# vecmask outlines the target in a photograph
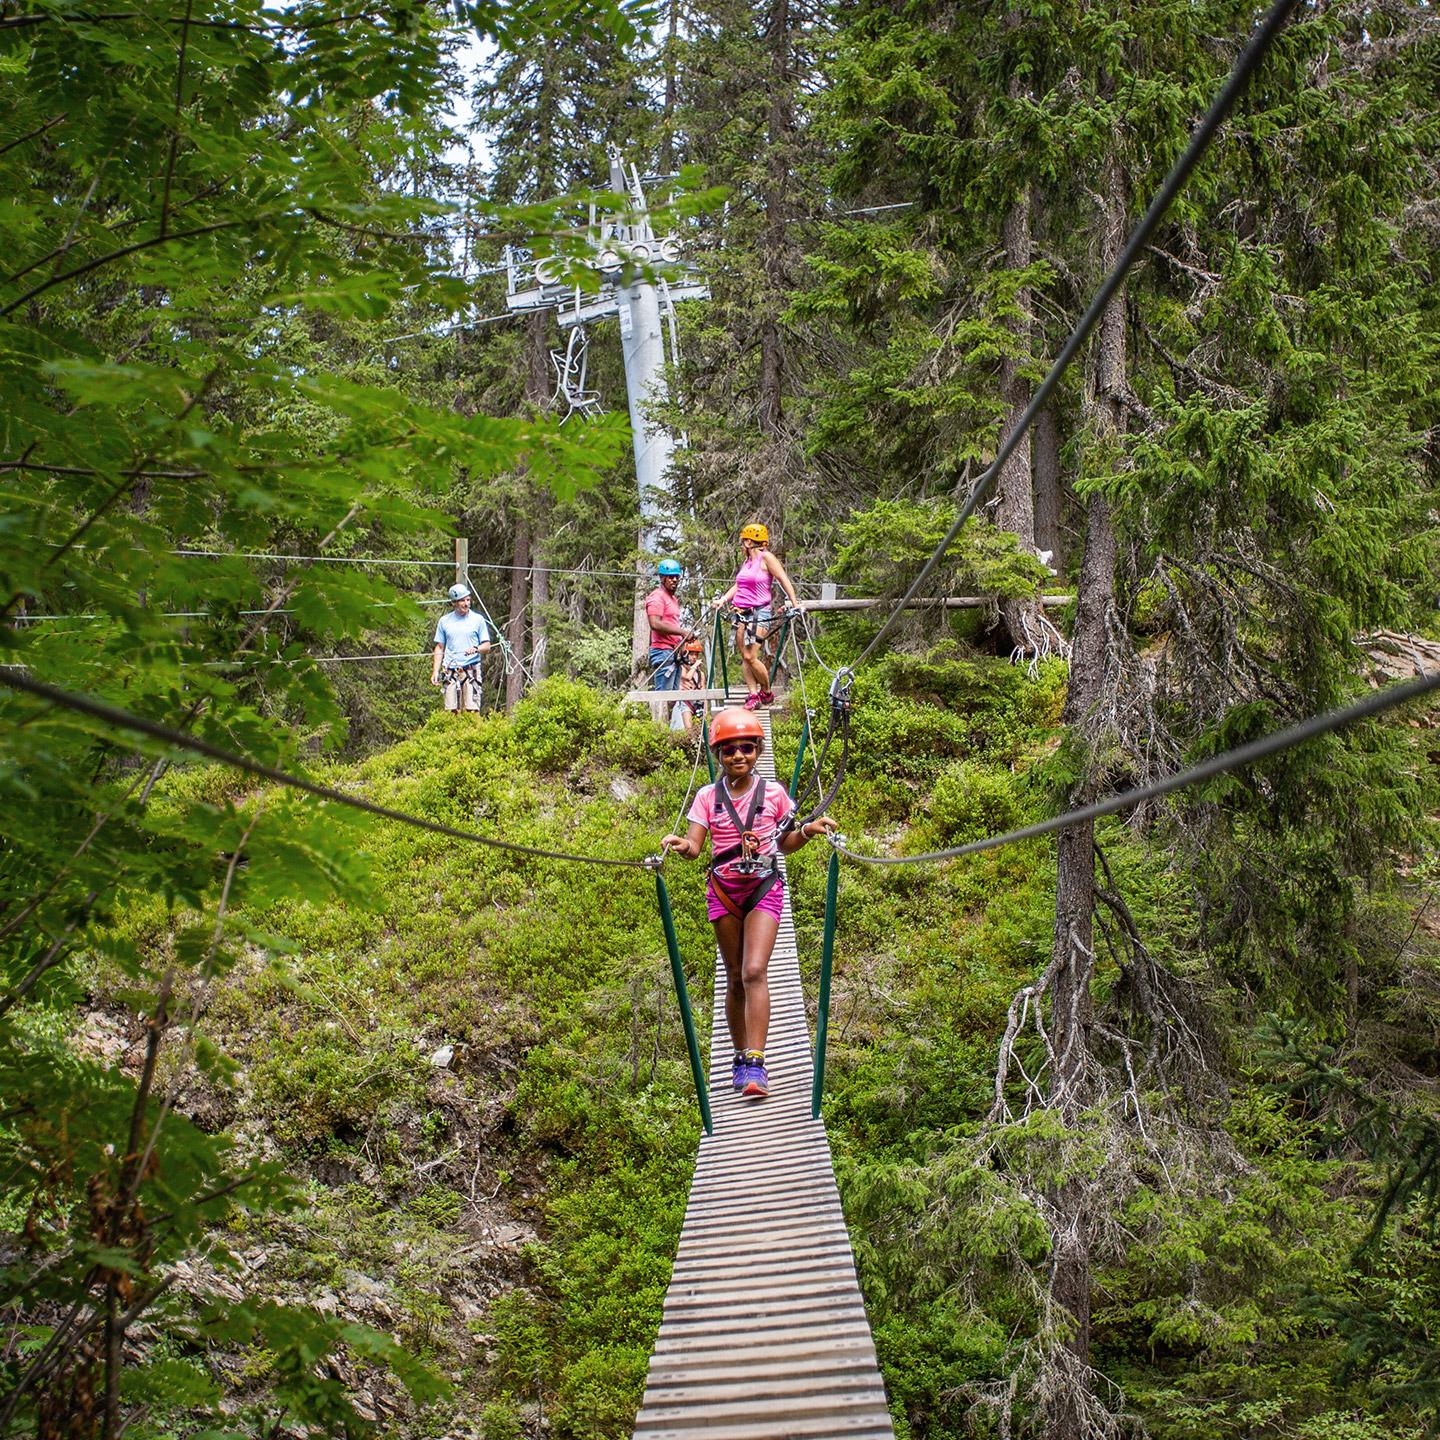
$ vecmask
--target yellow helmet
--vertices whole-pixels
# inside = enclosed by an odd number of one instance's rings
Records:
[[[740,533],[741,539],[747,539],[762,545],[768,545],[768,528],[762,523],[751,523],[744,526]]]

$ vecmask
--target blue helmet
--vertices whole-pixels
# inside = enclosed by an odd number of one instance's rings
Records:
[[[672,576],[679,577],[682,573],[682,568],[679,562],[671,557],[658,561],[657,572],[660,577]]]

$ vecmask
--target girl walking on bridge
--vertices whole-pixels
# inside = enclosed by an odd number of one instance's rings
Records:
[[[744,555],[744,560],[733,584],[717,603],[720,610],[733,603],[737,617],[735,643],[742,657],[743,670],[748,692],[746,709],[773,703],[775,695],[768,689],[769,671],[763,648],[774,615],[772,583],[778,583],[793,608],[799,605],[794,588],[782,563],[768,548],[768,529],[763,523],[749,523],[742,528],[740,541]]]
[[[736,1090],[757,1099],[769,1094],[764,1052],[771,1014],[767,972],[782,913],[784,881],[776,861],[777,854],[793,852],[818,835],[838,828],[829,816],[819,816],[794,827],[795,804],[784,788],[755,774],[764,743],[764,728],[759,718],[736,706],[721,711],[711,723],[710,742],[718,757],[722,773],[715,783],[701,788],[689,812],[688,834],[664,836],[661,849],[690,859],[700,856],[708,830],[713,848],[707,888],[707,908],[727,974],[726,1016],[734,1047],[732,1078]]]

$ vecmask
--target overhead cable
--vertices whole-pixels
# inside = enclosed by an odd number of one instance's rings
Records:
[[[454,560],[431,560],[404,558],[365,557],[225,551],[185,548],[172,550],[168,553],[182,557],[230,558],[298,563],[346,564],[380,566],[417,566],[446,569],[454,568]],[[468,567],[500,571],[530,571],[542,569],[552,574],[615,577],[637,579],[637,571],[578,567],[561,567],[538,564],[520,566],[495,562],[468,561]]]
[[[653,859],[641,858],[627,859],[568,853],[519,844],[464,830],[375,803],[254,760],[185,733],[86,696],[59,689],[17,673],[0,671],[0,684],[92,718],[117,729],[127,730],[184,749],[279,785],[394,822],[461,841],[540,858],[618,868],[653,869]]]
[[[975,483],[960,512],[888,618],[854,663],[857,667],[872,654],[892,630],[902,612],[946,554],[962,528],[988,493],[1000,472],[1052,394],[1073,359],[1146,246],[1164,216],[1300,0],[1278,0],[1238,60],[1229,77],[1132,234],[1115,265],[1102,284],[1010,433],[1006,436],[991,464]]]
[[[12,628],[23,628],[30,623],[72,621],[94,622],[117,619],[116,615],[109,612],[46,613],[38,614],[18,612],[11,619]],[[292,615],[296,613],[293,608],[269,607],[238,610],[237,617]],[[213,618],[216,612],[203,610],[184,612],[153,612],[155,618],[182,619]],[[413,603],[422,606],[447,605],[453,603],[446,597],[432,597],[414,596]],[[404,602],[364,601],[365,608],[404,608]]]
[[[947,849],[906,856],[870,856],[851,851],[841,839],[831,842],[848,858],[871,865],[902,865],[946,861],[1056,832],[1138,805],[1262,760],[1321,735],[1381,713],[1440,688],[1440,671],[1406,683],[1382,689],[1351,705],[1317,715],[1286,729],[1272,733],[1160,780],[1019,829]]]

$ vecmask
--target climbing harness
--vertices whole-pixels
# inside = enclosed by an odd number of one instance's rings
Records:
[[[762,854],[762,843],[754,827],[763,806],[767,783],[764,778],[756,779],[746,816],[742,821],[723,776],[715,782],[714,794],[735,827],[740,839],[737,844],[713,855],[707,872],[715,893],[730,914],[742,921],[781,880],[775,854]],[[719,871],[723,865],[727,874],[756,882],[748,895],[739,903],[728,891]]]
[[[456,704],[459,709],[480,709],[483,702],[483,686],[480,666],[478,662],[471,665],[446,667],[441,670],[441,684],[447,694],[453,684],[456,688]],[[473,692],[473,706],[468,704],[468,692]]]
[[[733,622],[736,626],[743,627],[743,643],[746,647],[759,644],[768,639],[775,614],[763,615],[762,611],[770,607],[736,607],[732,609]]]

